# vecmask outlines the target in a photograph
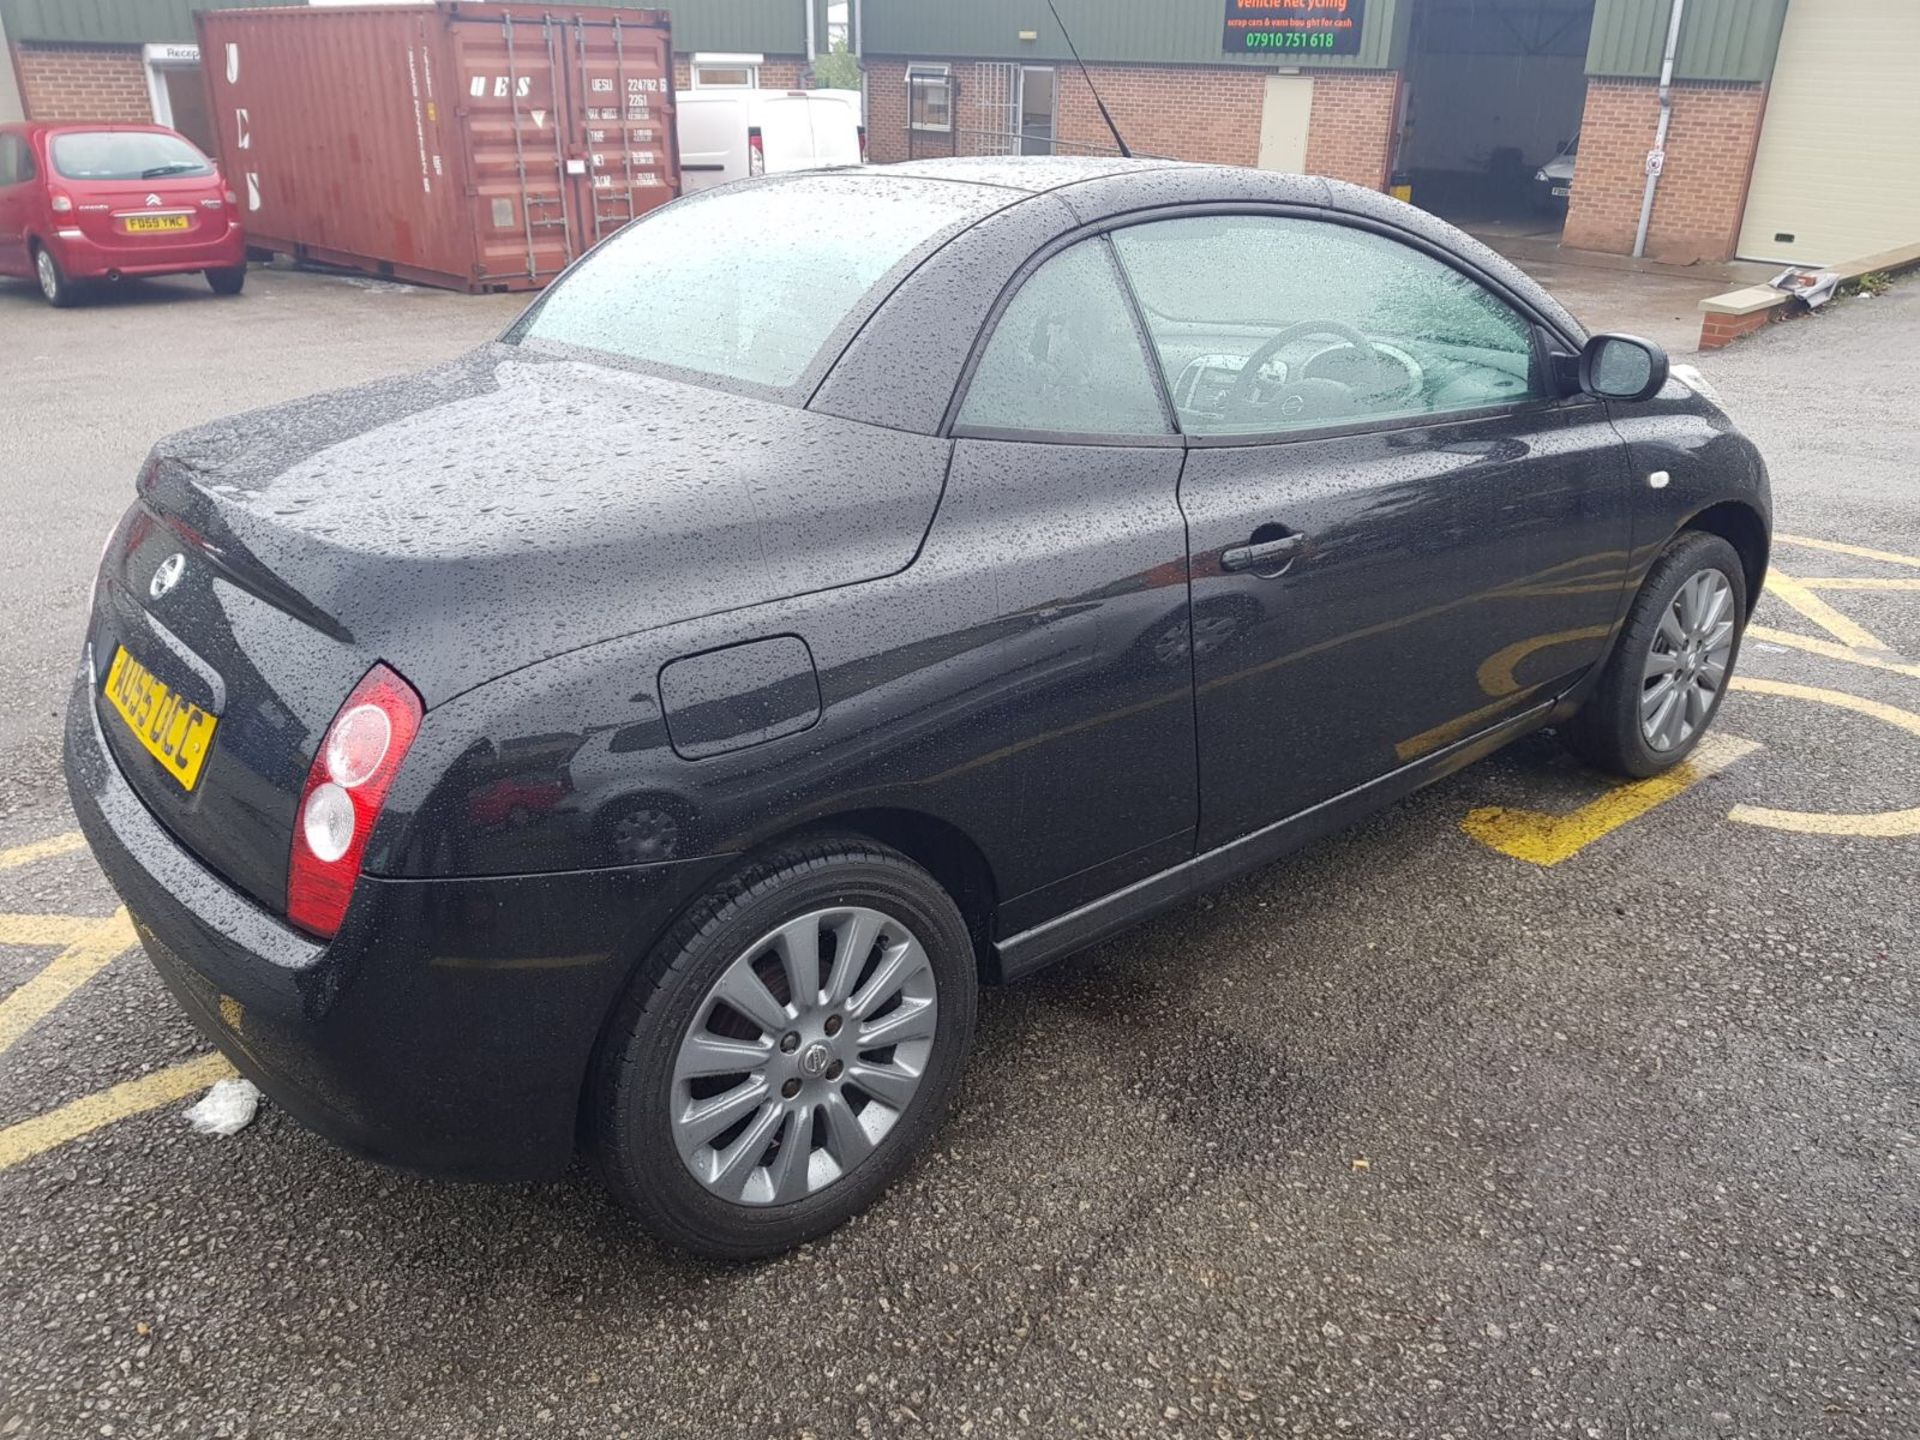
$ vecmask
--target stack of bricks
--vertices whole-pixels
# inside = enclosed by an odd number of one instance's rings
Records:
[[[36,121],[93,121],[152,124],[154,119],[142,54],[138,47],[65,45],[22,43],[15,50],[25,113]]]
[[[1653,259],[1675,263],[1728,260],[1734,252],[1764,109],[1765,90],[1753,85],[1677,84],[1672,91],[1673,108],[1663,168],[1649,230],[1647,253]],[[1658,129],[1658,89],[1652,82],[1595,79],[1589,82],[1570,209],[1561,243],[1573,248],[1631,253],[1646,182],[1645,160]]]

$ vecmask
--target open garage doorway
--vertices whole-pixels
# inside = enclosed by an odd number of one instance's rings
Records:
[[[1557,235],[1565,219],[1573,162],[1585,99],[1585,66],[1595,0],[1418,0],[1413,6],[1396,173],[1411,189],[1413,203],[1471,230],[1505,234]]]

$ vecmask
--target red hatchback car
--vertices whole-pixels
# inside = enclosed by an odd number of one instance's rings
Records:
[[[84,281],[202,271],[216,294],[239,294],[246,274],[245,238],[236,199],[213,161],[180,134],[160,126],[73,123],[0,125],[0,274],[37,279],[45,298],[56,307],[70,304]]]

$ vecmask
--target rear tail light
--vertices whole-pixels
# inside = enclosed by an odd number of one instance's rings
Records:
[[[760,176],[766,173],[765,155],[762,134],[759,127],[750,127],[748,134],[748,172],[750,176]]]
[[[353,689],[323,736],[304,786],[296,813],[288,879],[288,919],[322,938],[335,935],[349,905],[368,841],[394,779],[420,725],[424,707],[412,686],[385,665],[376,664]]]
[[[50,209],[57,214],[67,214],[73,212],[74,204],[69,195],[55,190],[50,196]]]
[[[868,162],[868,142],[866,125],[862,124],[858,128],[858,140],[860,160],[863,165]]]

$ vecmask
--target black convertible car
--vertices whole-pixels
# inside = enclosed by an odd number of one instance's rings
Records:
[[[1289,850],[1548,724],[1594,765],[1643,776],[1678,763],[1712,720],[1768,562],[1768,479],[1754,447],[1647,342],[1595,335],[1494,253],[1404,204],[1325,180],[1188,165],[1036,157],[789,176],[714,190],[658,210],[584,256],[501,339],[446,367],[229,420],[160,443],[104,555],[66,732],[66,766],[80,821],[167,984],[238,1067],[312,1127],[367,1155],[443,1174],[503,1178],[554,1175],[584,1145],[619,1198],[662,1238],[708,1255],[763,1255],[819,1233],[870,1204],[928,1137],[963,1070],[980,982],[1012,979]]]

